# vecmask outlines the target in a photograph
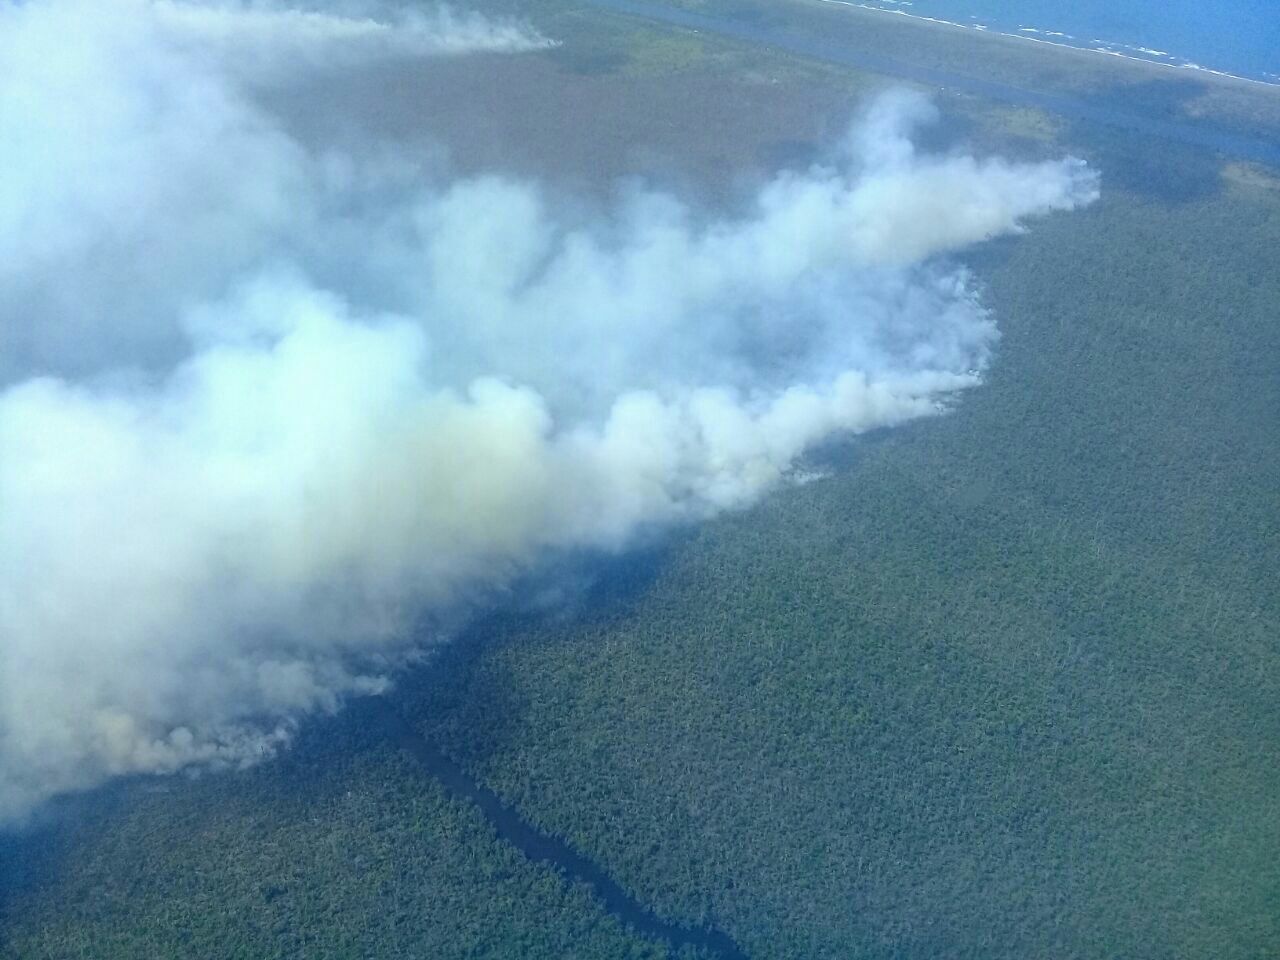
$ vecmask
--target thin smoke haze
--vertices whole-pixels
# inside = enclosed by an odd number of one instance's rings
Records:
[[[0,821],[18,823],[54,794],[93,787],[115,775],[254,763],[286,742],[297,721],[357,693],[382,691],[414,647],[409,618],[459,610],[561,551],[625,549],[638,535],[750,505],[795,475],[804,451],[829,438],[939,414],[982,379],[999,334],[953,252],[1022,228],[1026,219],[1091,203],[1098,179],[1080,160],[1028,163],[917,151],[911,135],[935,113],[925,98],[897,91],[865,105],[833,163],[776,176],[737,219],[714,218],[657,191],[633,191],[600,221],[562,212],[537,184],[500,177],[451,178],[391,149],[375,161],[299,144],[259,94],[280,81],[387,57],[460,56],[477,50],[523,56],[549,42],[526,27],[453,12],[409,16],[377,7],[308,9],[229,3],[49,0],[2,8],[0,16],[0,372]]]

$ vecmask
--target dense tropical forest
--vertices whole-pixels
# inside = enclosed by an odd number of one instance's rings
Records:
[[[1280,170],[951,91],[936,138],[1019,156],[1084,155],[1104,173],[1099,203],[965,253],[1003,332],[991,373],[947,415],[835,445],[812,457],[810,476],[751,509],[648,545],[636,555],[578,560],[581,587],[547,607],[513,595],[404,679],[390,696],[396,710],[526,820],[594,860],[637,900],[674,924],[722,929],[753,959],[1118,957],[1247,960],[1280,956],[1280,179]],[[258,768],[215,776],[134,779],[64,803],[30,833],[0,840],[0,958],[660,958],[667,947],[625,928],[585,889],[503,843],[474,807],[450,795],[383,737],[362,705],[304,727],[294,748]],[[771,168],[808,163],[878,77],[560,3],[542,12],[561,47],[473,78],[446,64],[433,81],[480,98],[483,126],[425,104],[461,166],[547,169],[606,194],[618,176],[645,176],[722,205]],[[1180,83],[1105,79],[1101,69],[1088,82],[1116,103],[1163,102],[1169,112],[1234,96]],[[572,87],[580,110],[530,130],[518,117],[544,115]],[[1258,132],[1274,104],[1223,122]],[[517,131],[515,147],[501,135],[503,103]]]

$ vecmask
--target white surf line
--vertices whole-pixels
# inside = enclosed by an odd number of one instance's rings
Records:
[[[1190,61],[1171,62],[1123,53],[1103,47],[1087,47],[1031,36],[1026,32],[1014,32],[992,31],[984,25],[973,25],[907,12],[901,9],[891,9],[853,0],[819,0],[819,2],[856,8],[889,15],[895,15],[961,29],[1036,43],[1068,50],[1098,53],[1131,61],[1171,69],[1196,71],[1275,89],[1280,87],[1280,82],[1252,78],[1206,67]],[[1055,31],[1045,31],[1045,36],[1066,37],[1070,35]],[[1138,50],[1144,49],[1124,45],[1127,49]],[[1275,74],[1266,74],[1270,76],[1280,76]]]

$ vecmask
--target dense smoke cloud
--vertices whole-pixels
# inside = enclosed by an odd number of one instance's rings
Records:
[[[47,797],[125,773],[251,762],[285,741],[295,720],[355,692],[379,690],[412,647],[409,617],[455,610],[561,550],[620,549],[641,532],[747,505],[789,477],[804,451],[822,439],[935,414],[980,378],[998,334],[966,275],[940,258],[968,244],[1020,229],[1022,219],[1091,202],[1097,179],[1077,160],[1030,164],[916,153],[910,134],[933,110],[917,95],[887,95],[864,112],[834,164],[776,177],[740,219],[712,220],[659,193],[633,192],[601,223],[555,211],[536,185],[492,177],[450,181],[391,151],[374,160],[303,148],[259,102],[259,90],[305,71],[341,69],[368,58],[531,49],[546,42],[527,30],[457,15],[391,16],[372,7],[306,12],[262,5],[50,0],[0,8],[0,510],[0,821],[21,819]]]

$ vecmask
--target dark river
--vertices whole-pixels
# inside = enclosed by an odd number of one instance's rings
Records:
[[[1033,91],[851,50],[836,42],[792,35],[784,27],[701,14],[635,0],[588,0],[594,5],[609,11],[716,34],[838,64],[929,85],[950,88],[1002,102],[1039,108],[1072,119],[1105,124],[1143,135],[1212,150],[1224,155],[1280,166],[1280,143],[1236,135],[1197,123],[1147,117],[1112,102],[1104,103]],[[588,884],[606,909],[640,935],[666,944],[675,952],[687,947],[709,952],[725,960],[747,960],[746,954],[725,932],[714,929],[692,929],[665,922],[622,889],[605,871],[562,841],[533,827],[494,793],[477,782],[430,741],[422,737],[401,715],[392,699],[376,697],[369,701],[389,737],[419,763],[422,769],[458,799],[476,805],[500,837],[532,860],[549,864],[570,881]]]
[[[400,714],[390,699],[376,696],[368,702],[384,724],[389,737],[418,761],[425,770],[454,796],[477,806],[500,838],[514,846],[531,860],[548,863],[569,880],[588,884],[606,909],[641,936],[667,943],[673,953],[687,946],[711,952],[723,960],[747,960],[747,956],[729,936],[719,930],[686,928],[663,921],[628,894],[598,866],[575,851],[564,842],[531,826],[493,792],[480,785],[430,741],[421,736]]]

